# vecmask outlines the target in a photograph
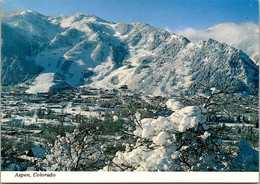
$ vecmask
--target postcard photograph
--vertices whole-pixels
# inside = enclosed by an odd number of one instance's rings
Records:
[[[210,182],[222,181],[255,182],[259,181],[259,2],[255,0],[1,0],[1,168],[2,182],[66,182],[70,181],[85,182],[112,182],[188,182],[206,180]],[[92,175],[93,179],[86,177]]]

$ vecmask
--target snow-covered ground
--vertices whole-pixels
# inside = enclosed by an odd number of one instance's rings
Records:
[[[34,81],[30,87],[29,85],[29,89],[25,91],[28,93],[35,93],[33,94],[40,92],[48,92],[50,87],[54,84],[53,82],[53,78],[55,73],[41,73],[43,74],[39,74]]]

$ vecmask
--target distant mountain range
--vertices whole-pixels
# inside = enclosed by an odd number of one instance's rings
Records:
[[[234,47],[243,50],[258,66],[259,64],[259,25],[252,23],[248,22],[250,23],[243,23],[239,24],[231,23],[225,23],[214,26],[207,29],[201,30],[195,30],[190,28],[182,31],[177,31],[176,33],[184,36],[191,40],[192,42],[196,42],[202,40],[207,40],[210,38],[214,39],[220,42],[222,42]]]
[[[190,42],[187,38],[156,28],[144,23],[115,23],[107,21],[93,15],[80,13],[70,16],[45,16],[33,11],[28,10],[2,16],[2,85],[25,84],[28,88],[27,93],[45,92],[51,90],[62,90],[69,87],[84,86],[107,88],[117,88],[126,84],[132,91],[144,92],[155,95],[170,95],[194,90],[198,84],[225,89],[232,86],[237,90],[252,94],[258,94],[258,81],[259,71],[257,65],[242,51],[209,38],[208,41]]]

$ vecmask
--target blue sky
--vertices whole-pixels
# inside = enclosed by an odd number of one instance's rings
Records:
[[[251,22],[258,23],[258,0],[1,0],[2,2],[1,6],[3,11],[16,10],[28,10],[28,9],[36,11],[45,15],[55,15],[66,14],[68,15],[81,12],[94,14],[106,20],[117,22],[126,22],[130,23],[135,22],[144,22],[163,29],[168,28],[172,30],[182,30],[186,28],[203,29],[220,23],[229,22],[239,23],[246,22]]]

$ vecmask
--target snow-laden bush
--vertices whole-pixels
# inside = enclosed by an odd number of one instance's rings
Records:
[[[72,133],[66,133],[65,137],[58,136],[53,147],[51,147],[51,153],[46,155],[45,159],[38,161],[37,165],[39,170],[54,171],[78,171],[97,170],[100,166],[99,167],[100,162],[104,157],[101,150],[100,145],[96,145],[94,132],[86,129],[80,132],[76,130]]]
[[[233,130],[225,126],[213,124],[208,121],[208,115],[216,113],[214,109],[218,104],[220,98],[216,97],[224,92],[215,89],[211,89],[212,93],[204,96],[199,100],[201,105],[184,107],[181,103],[175,100],[168,100],[166,104],[174,113],[167,117],[162,117],[144,118],[143,113],[134,112],[122,123],[121,115],[112,115],[105,121],[88,123],[84,124],[84,128],[81,132],[77,131],[71,134],[67,133],[65,137],[58,136],[54,146],[51,149],[51,154],[46,155],[45,159],[38,161],[37,164],[39,170],[57,171],[87,171],[91,170],[114,171],[258,171],[258,152],[253,149],[245,142],[241,142],[237,145],[228,134]],[[133,129],[129,129],[130,124]]]
[[[169,99],[166,103],[167,108],[171,110],[172,111],[180,110],[180,109],[184,107],[184,106],[181,102],[177,101],[174,99]]]
[[[133,133],[138,138],[135,145],[126,145],[126,151],[122,152],[122,151],[117,152],[115,157],[110,164],[103,168],[104,171],[187,171],[191,170],[196,171],[201,171],[228,170],[230,165],[230,161],[227,154],[221,149],[220,140],[214,136],[214,132],[210,130],[206,123],[205,113],[208,111],[205,108],[196,106],[188,106],[174,112],[170,117],[160,117],[156,119],[148,118],[140,120],[140,116],[136,115],[136,129]]]

